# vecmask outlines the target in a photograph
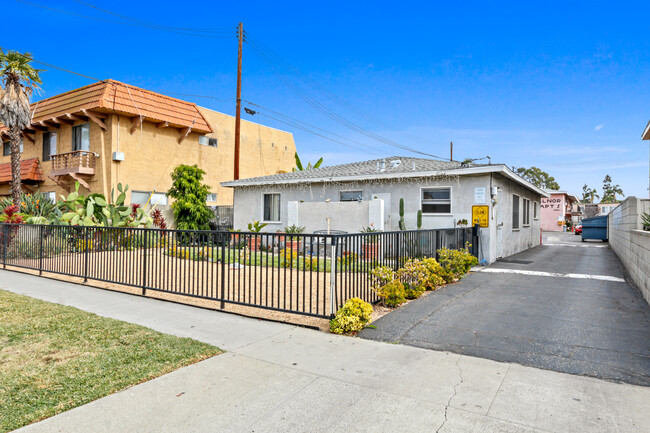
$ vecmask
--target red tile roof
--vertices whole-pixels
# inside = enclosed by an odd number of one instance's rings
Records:
[[[21,160],[21,178],[22,182],[43,182],[44,180],[42,171],[40,167],[38,158],[30,158],[32,159]],[[11,163],[2,163],[0,166],[0,184],[11,182]]]
[[[116,113],[134,117],[140,115],[146,120],[153,122],[168,122],[170,127],[184,128],[189,127],[194,131],[204,133],[213,132],[212,128],[194,103],[189,102],[167,96],[113,80],[105,80],[42,100],[31,104],[33,112],[33,122],[38,122],[67,114],[79,114],[84,109],[110,113]]]

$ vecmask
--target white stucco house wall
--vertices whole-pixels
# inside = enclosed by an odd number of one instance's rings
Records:
[[[456,228],[459,220],[467,220],[471,226],[473,206],[488,206],[488,227],[480,229],[480,261],[490,263],[540,244],[541,238],[540,201],[549,194],[517,175],[504,164],[477,165],[410,157],[387,158],[226,182],[221,186],[234,188],[234,229],[245,229],[249,222],[260,221],[267,223],[264,231],[277,232],[292,224],[306,227],[307,234],[318,230],[334,230],[352,233],[370,225],[384,231],[399,230],[399,199],[404,199],[406,229],[416,229],[417,211],[422,210],[422,229]]]

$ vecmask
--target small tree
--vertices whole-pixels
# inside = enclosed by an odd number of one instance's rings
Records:
[[[551,176],[546,172],[538,168],[533,166],[534,167],[526,168],[522,167],[518,168],[514,168],[514,171],[522,177],[538,187],[541,188],[553,190],[559,190],[560,188],[559,184],[556,182],[555,178]]]
[[[209,230],[209,222],[213,215],[206,205],[206,201],[210,186],[201,183],[206,172],[195,165],[191,166],[187,165],[178,165],[171,174],[173,184],[167,195],[176,201],[171,204],[178,229],[187,230]]]
[[[616,198],[617,194],[624,197],[624,195],[620,185],[612,185],[612,180],[610,176],[606,175],[603,181],[603,190],[602,203],[617,203],[621,201]]]
[[[322,163],[323,163],[323,158],[321,157],[313,166],[310,161],[305,168],[305,165],[304,167],[301,160],[296,152],[294,155],[296,166],[291,170],[294,171],[301,171],[319,168]]]
[[[583,184],[583,193],[582,202],[585,203],[594,203],[594,199],[596,198],[600,198],[601,197],[597,194],[597,190],[594,188],[590,188],[587,184]]]

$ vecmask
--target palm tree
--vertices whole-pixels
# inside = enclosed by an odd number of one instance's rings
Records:
[[[625,196],[619,184],[612,186],[610,190],[613,198],[613,202],[616,203],[620,201],[618,199],[617,201],[616,195],[618,194],[623,197],[625,197]]]
[[[594,198],[599,198],[601,197],[597,194],[597,190],[595,188],[591,188],[586,184],[584,185],[583,186],[583,197],[582,201],[585,203],[592,203],[594,202]]]
[[[0,86],[0,121],[7,127],[10,140],[12,181],[11,182],[13,204],[20,207],[21,195],[20,150],[21,138],[20,133],[31,124],[30,97],[33,92],[41,82],[39,75],[41,71],[30,66],[33,58],[29,52],[24,54],[14,51],[0,51],[0,76],[3,82],[4,88]]]

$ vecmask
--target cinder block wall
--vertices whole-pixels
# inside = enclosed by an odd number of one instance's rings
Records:
[[[642,230],[641,214],[645,212],[650,213],[650,199],[639,199],[635,197],[629,197],[609,214],[609,244],[619,258],[642,293],[647,302],[650,303],[650,232]]]

